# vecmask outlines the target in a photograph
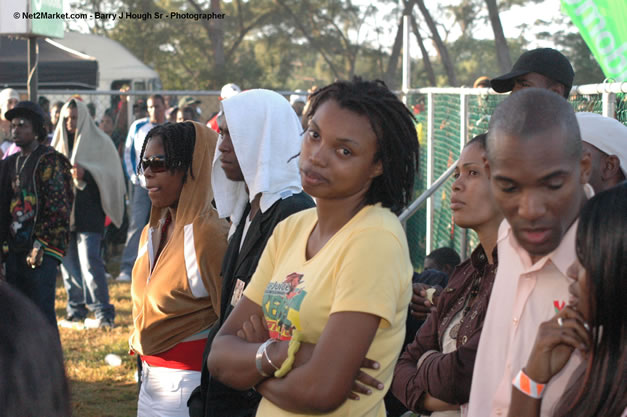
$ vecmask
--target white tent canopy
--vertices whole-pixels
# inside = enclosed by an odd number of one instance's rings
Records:
[[[63,39],[56,39],[55,41],[65,46],[97,58],[99,69],[99,79],[98,90],[110,90],[112,81],[123,80],[141,81],[145,82],[143,89],[153,89],[149,86],[155,82],[158,84],[156,88],[160,88],[160,82],[158,73],[135,57],[134,55],[118,42],[103,36],[71,32],[66,32]]]

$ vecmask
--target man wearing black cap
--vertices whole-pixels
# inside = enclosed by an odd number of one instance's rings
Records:
[[[515,92],[525,88],[532,87],[548,89],[568,99],[574,78],[574,71],[570,63],[566,57],[557,50],[550,48],[538,48],[524,53],[520,56],[509,73],[502,75],[491,80],[490,85],[496,91],[502,93],[510,91]]]
[[[57,268],[63,257],[68,243],[70,231],[70,217],[73,199],[71,167],[68,160],[52,148],[43,144],[47,138],[47,133],[44,127],[45,115],[38,104],[28,101],[22,101],[4,115],[11,124],[11,138],[21,151],[6,159],[3,168],[5,180],[0,191],[7,205],[3,205],[0,214],[0,242],[7,242],[9,251],[6,257],[6,279],[34,302],[42,311],[50,323],[56,327],[55,302],[55,289]]]

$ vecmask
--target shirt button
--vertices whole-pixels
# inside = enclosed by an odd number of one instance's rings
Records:
[[[462,344],[465,344],[467,341],[467,337],[465,334],[462,338]]]
[[[498,408],[495,410],[496,415],[502,415],[502,409]]]
[[[513,318],[513,322],[514,326],[517,326],[519,321],[518,318]]]

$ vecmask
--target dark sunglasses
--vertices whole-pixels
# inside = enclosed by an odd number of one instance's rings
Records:
[[[166,164],[166,160],[165,155],[156,155],[149,158],[142,158],[140,165],[140,173],[144,173],[149,167],[153,173],[158,173],[165,172],[168,168]]]

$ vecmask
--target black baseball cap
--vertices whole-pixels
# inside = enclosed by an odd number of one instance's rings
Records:
[[[31,101],[20,101],[14,108],[10,110],[5,113],[5,117],[7,120],[11,120],[16,117],[20,117],[20,116],[28,118],[30,120],[36,120],[40,122],[38,123],[43,123],[45,119],[45,115],[42,109],[38,104]]]
[[[563,54],[556,50],[551,48],[540,48],[524,52],[518,59],[510,72],[495,78],[490,81],[491,87],[496,91],[502,93],[507,92],[512,90],[514,86],[514,79],[523,75],[534,72],[561,83],[566,87],[567,91],[571,89],[574,77],[574,71],[569,61]]]

